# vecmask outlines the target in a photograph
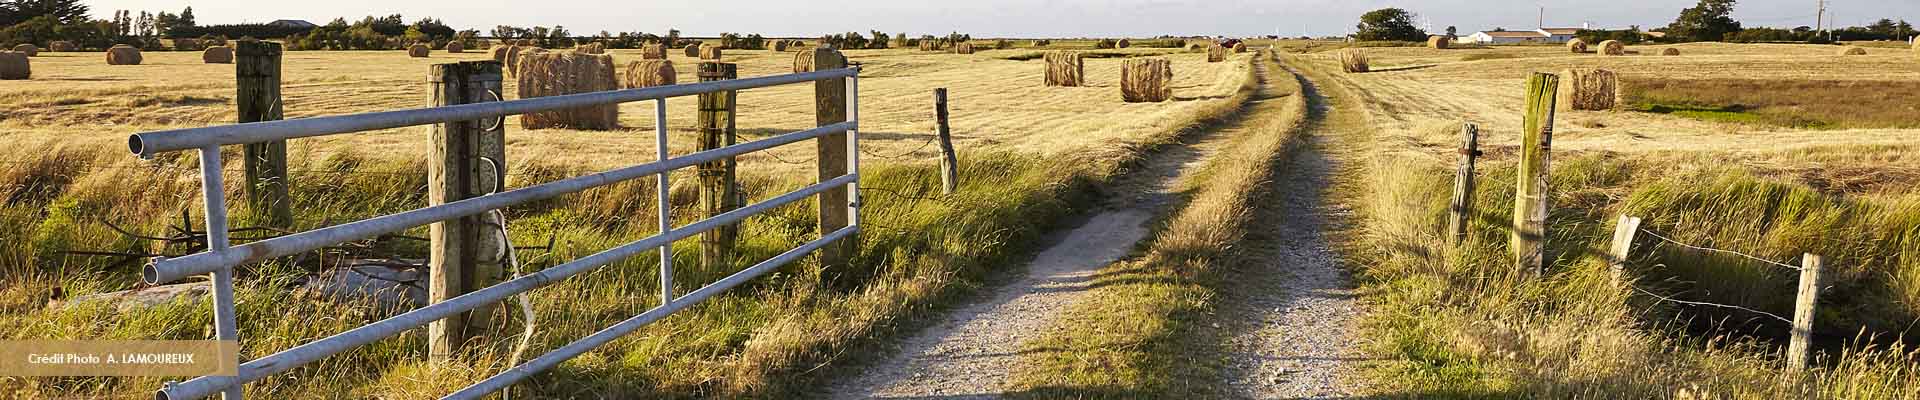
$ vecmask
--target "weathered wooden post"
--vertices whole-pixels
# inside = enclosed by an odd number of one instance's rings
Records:
[[[934,92],[937,126],[937,134],[942,152],[941,175],[944,194],[950,195],[957,191],[958,180],[957,175],[957,157],[951,141],[947,100],[947,88],[936,88]]]
[[[846,80],[842,78],[816,81],[815,86],[816,126],[822,126],[846,122],[848,113],[847,104]],[[851,156],[845,132],[820,136],[816,141],[817,157],[817,182],[823,182],[848,174],[848,161]],[[826,190],[817,196],[818,233],[823,236],[848,226],[851,214],[849,209],[853,202],[846,190]],[[857,235],[823,247],[820,252],[822,265],[830,268],[844,266],[857,247]],[[814,71],[834,70],[847,67],[846,60],[839,51],[824,46],[813,49],[812,67]]]
[[[505,163],[503,119],[435,124],[432,130],[432,144],[428,162],[428,200],[430,205],[438,205],[504,190]],[[506,242],[499,225],[504,222],[489,213],[431,224],[430,230],[430,267],[429,302],[436,303],[492,285],[503,278],[503,270],[499,257]],[[501,90],[501,64],[493,60],[432,65],[429,78],[435,92],[430,107],[497,101],[496,93]],[[441,362],[459,352],[459,348],[471,338],[482,335],[496,308],[489,306],[431,323],[428,332],[429,357]]]
[[[1545,275],[1544,254],[1545,222],[1548,215],[1548,197],[1549,155],[1555,106],[1558,77],[1547,73],[1536,73],[1528,80],[1527,111],[1523,123],[1523,130],[1520,144],[1521,154],[1516,177],[1515,206],[1510,244],[1517,267],[1522,268],[1537,277]]]
[[[237,41],[235,54],[238,122],[243,123],[282,120],[283,116],[281,93],[281,70],[282,47],[277,43],[262,41]],[[244,149],[243,166],[245,173],[245,191],[250,209],[267,217],[266,224],[272,227],[287,229],[293,226],[291,206],[286,140],[245,144]]]
[[[1634,217],[1623,214],[1618,217],[1613,235],[1611,246],[1608,253],[1611,276],[1615,286],[1625,288],[1625,265],[1631,254],[1632,246],[1642,221],[1640,217]]]
[[[1476,159],[1481,153],[1478,149],[1478,126],[1472,123],[1464,123],[1462,129],[1463,141],[1460,150],[1461,160],[1456,174],[1454,191],[1450,208],[1448,231],[1449,235],[1449,244],[1457,246],[1465,241],[1472,213]]]
[[[737,143],[734,119],[735,91],[698,94],[697,122],[700,135],[698,150],[704,151],[717,149]],[[736,161],[732,156],[723,160],[703,163],[698,168],[704,217],[713,217],[740,207],[740,192],[736,184]],[[730,260],[738,232],[738,224],[729,224],[701,233],[701,265],[711,267],[722,265]],[[737,65],[732,63],[703,62],[698,64],[698,79],[703,82],[737,79]]]
[[[1800,278],[1788,352],[1787,368],[1791,375],[1796,375],[1805,370],[1811,357],[1812,327],[1819,295],[1822,264],[1822,256],[1808,253],[1803,255]]]

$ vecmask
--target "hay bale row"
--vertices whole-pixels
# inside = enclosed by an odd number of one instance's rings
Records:
[[[464,53],[465,49],[465,45],[461,42],[457,41],[450,41],[445,45],[444,49],[447,53],[454,54]]]
[[[143,60],[140,50],[131,46],[124,44],[117,44],[107,50],[106,55],[106,60],[109,65],[139,65]]]
[[[1429,48],[1442,50],[1451,48],[1452,41],[1451,38],[1443,35],[1433,35],[1426,41]]]
[[[1867,55],[1868,51],[1864,48],[1856,46],[1848,46],[1840,51],[1839,55],[1846,56],[1850,56]]]
[[[965,42],[960,43],[956,44],[952,47],[952,52],[955,54],[973,54],[975,51],[973,44]]]
[[[692,43],[694,44],[689,44],[682,49],[686,57],[699,57],[701,53],[701,44],[697,43]]]
[[[1121,75],[1121,90],[1124,101],[1131,103],[1138,102],[1160,102],[1172,99],[1172,77],[1171,64],[1168,60],[1160,58],[1130,58],[1123,61]]]
[[[1364,73],[1370,71],[1369,61],[1366,55],[1358,49],[1345,49],[1337,52],[1337,56],[1345,72],[1350,73]]]
[[[8,51],[0,51],[0,80],[25,80],[31,78],[31,69],[29,57],[24,53]]]
[[[1624,44],[1617,40],[1607,40],[1599,43],[1600,51],[1603,55],[1612,56],[1622,56],[1626,54]]]
[[[28,43],[26,44],[20,44],[13,47],[12,52],[19,53],[26,57],[34,57],[38,55],[39,49],[36,45]]]
[[[625,78],[623,87],[628,89],[671,85],[676,84],[677,73],[670,60],[642,60],[629,62],[625,71]]]
[[[667,46],[660,44],[650,44],[642,47],[642,59],[657,59],[662,60],[667,59]]]
[[[722,56],[722,48],[717,45],[701,45],[697,51],[697,55],[700,59],[705,60],[720,61]]]
[[[1617,74],[1612,71],[1603,69],[1577,68],[1567,71],[1568,81],[1566,85],[1567,89],[1563,93],[1564,102],[1571,110],[1596,111],[1609,110],[1614,108],[1616,103],[1618,80]]]
[[[80,50],[75,43],[68,41],[55,41],[50,43],[49,47],[50,51],[57,52],[72,52]]]
[[[1081,53],[1066,51],[1051,51],[1044,54],[1044,58],[1046,66],[1044,81],[1046,86],[1078,87],[1085,85],[1084,62],[1084,57]]]
[[[587,54],[576,52],[541,52],[524,52],[519,58],[517,81],[519,98],[524,99],[614,90],[618,89],[613,58],[608,55]],[[612,130],[618,126],[618,107],[614,103],[556,111],[531,113],[521,116],[522,129],[568,128],[586,130]]]
[[[416,58],[427,58],[430,54],[430,49],[427,45],[417,43],[409,46],[407,50],[409,57]]]
[[[1568,48],[1572,53],[1584,53],[1588,52],[1588,44],[1581,39],[1575,38],[1566,43]]]
[[[599,42],[592,42],[594,43],[589,43],[577,45],[574,50],[578,52],[589,54],[606,54],[606,44]]]
[[[930,40],[921,40],[918,46],[918,50],[931,52],[934,51],[939,51],[942,49],[938,41]]]
[[[219,46],[209,47],[203,51],[203,62],[209,64],[230,64],[234,63],[234,51],[232,47]]]

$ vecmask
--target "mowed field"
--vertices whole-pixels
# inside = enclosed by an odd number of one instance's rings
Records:
[[[1095,202],[1094,187],[1117,175],[1146,151],[1231,108],[1251,73],[1248,54],[1209,64],[1203,54],[1172,54],[1174,101],[1131,105],[1120,100],[1117,59],[1087,59],[1088,88],[1044,88],[1043,61],[1003,60],[1031,48],[960,55],[902,50],[849,50],[850,61],[862,64],[863,238],[851,266],[828,268],[811,261],[795,264],[581,357],[521,387],[522,392],[563,399],[607,392],[659,398],[788,396],[860,356],[904,318],[924,313],[1013,267],[1057,224]],[[125,310],[110,302],[74,302],[80,296],[138,288],[138,259],[73,255],[70,251],[181,252],[186,245],[163,246],[114,231],[166,235],[184,218],[201,230],[197,172],[192,152],[139,160],[125,150],[126,135],[151,130],[224,124],[234,121],[233,65],[202,65],[199,53],[147,52],[144,66],[106,66],[100,53],[45,53],[34,59],[34,80],[6,82],[0,98],[0,259],[0,339],[203,339],[211,336],[211,307],[193,299]],[[310,229],[424,206],[428,129],[415,128],[290,140],[295,229]],[[482,339],[450,366],[427,363],[420,329],[249,386],[249,395],[270,398],[436,398],[507,367],[522,325],[518,311],[495,310],[500,334]],[[291,118],[415,108],[428,102],[426,74],[430,64],[487,58],[483,52],[410,59],[401,51],[289,52],[284,57],[284,111]],[[518,246],[556,245],[519,254],[527,270],[544,268],[654,234],[652,180],[641,179],[507,210],[511,240]],[[300,289],[314,265],[303,257],[241,268],[237,292],[244,357],[252,359],[386,317],[397,310],[308,296]],[[531,292],[537,328],[523,361],[657,305],[655,257],[646,254]],[[509,119],[507,159],[510,187],[520,187],[654,160],[652,101],[621,106],[621,131],[525,130]],[[744,221],[737,259],[721,265],[700,265],[696,240],[676,242],[675,283],[680,294],[816,237],[810,201]],[[802,84],[740,92],[737,126],[743,141],[812,127],[812,86]],[[801,143],[741,158],[741,182],[752,202],[814,182],[813,145]],[[0,377],[0,397],[149,396],[162,378],[32,378]],[[940,195],[931,94],[939,86],[950,90],[953,134],[961,162],[961,190],[952,196]],[[726,53],[743,77],[789,73],[794,53],[741,50]],[[694,148],[694,98],[669,100],[672,153],[685,154]],[[691,222],[697,198],[691,169],[672,178],[676,225]],[[388,237],[354,248],[424,258],[425,244]],[[241,199],[236,145],[227,150],[229,199]],[[694,59],[672,54],[681,83],[694,81]],[[257,215],[235,202],[235,227],[257,225]],[[637,51],[611,50],[617,64],[639,59]],[[424,226],[405,233],[425,236]]]

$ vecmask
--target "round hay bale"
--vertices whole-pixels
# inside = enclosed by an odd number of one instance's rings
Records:
[[[703,60],[708,60],[717,61],[721,60],[722,54],[722,47],[715,45],[700,45],[697,52],[698,57]]]
[[[1865,48],[1856,46],[1848,46],[1840,51],[1839,55],[1845,56],[1849,56],[1868,55],[1868,52]]]
[[[409,57],[416,58],[425,58],[429,57],[430,50],[428,46],[424,44],[419,44],[417,43],[407,47]]]
[[[68,41],[55,41],[50,43],[49,50],[55,52],[71,52],[78,51],[78,47],[75,43]]]
[[[961,43],[957,44],[953,47],[953,53],[958,54],[973,54],[975,51],[973,44],[966,42]]]
[[[1661,51],[1660,55],[1665,56],[1680,56],[1681,52],[1676,48],[1666,48]]]
[[[1584,53],[1588,52],[1588,44],[1581,39],[1575,38],[1566,43],[1568,48],[1572,53]]]
[[[1033,47],[1045,47],[1051,45],[1051,40],[1041,39],[1042,40],[1037,40],[1033,42]]]
[[[490,56],[494,61],[502,63],[503,66],[512,65],[507,63],[508,54],[513,50],[514,46],[508,45],[500,45],[489,48]]]
[[[124,44],[117,44],[107,50],[106,55],[106,60],[109,65],[139,65],[142,61],[142,55],[140,49]]]
[[[1206,48],[1198,43],[1188,43],[1186,46],[1186,51],[1196,53],[1204,51]]]
[[[612,56],[582,53],[573,51],[537,52],[530,51],[520,55],[516,79],[519,98],[524,99],[617,90],[618,83]],[[577,108],[524,114],[521,119],[523,129],[565,128],[583,130],[612,130],[618,127],[618,104],[605,104]]]
[[[1214,62],[1222,62],[1226,60],[1228,52],[1227,48],[1221,45],[1217,44],[1209,47],[1207,53],[1207,61],[1211,63]]]
[[[1131,45],[1130,39],[1123,38],[1116,41],[1116,48],[1129,48]]]
[[[1043,54],[1046,66],[1044,80],[1045,86],[1077,87],[1085,85],[1084,62],[1084,56],[1080,53],[1068,51],[1050,51]]]
[[[640,60],[630,62],[627,66],[625,72],[624,88],[628,89],[670,85],[676,84],[677,74],[670,60]]]
[[[12,51],[16,53],[20,53],[27,57],[33,57],[37,56],[39,49],[36,45],[28,43],[15,45]]]
[[[1370,71],[1369,60],[1365,54],[1358,49],[1349,48],[1339,51],[1336,55],[1342,65],[1344,71],[1348,73],[1364,73]]]
[[[173,39],[174,49],[176,51],[200,51],[204,50],[200,41],[196,39],[184,38],[179,39]]]
[[[1129,103],[1142,102],[1160,102],[1172,99],[1172,82],[1171,62],[1162,58],[1130,58],[1124,60],[1121,69],[1121,90],[1124,101]]]
[[[1920,40],[1915,40],[1913,45],[1912,48],[1916,54],[1916,55],[1920,55]]]
[[[683,48],[684,52],[687,57],[701,57],[701,48],[702,44],[697,43],[687,45]]]
[[[1572,110],[1593,111],[1601,111],[1613,109],[1616,104],[1618,80],[1617,74],[1610,70],[1578,68],[1566,71],[1567,81],[1563,82],[1562,103]]]
[[[784,40],[772,40],[770,48],[774,52],[783,52],[787,51],[789,46],[789,42]]]
[[[218,46],[210,47],[203,51],[203,62],[209,64],[232,64],[234,61],[234,51],[232,47]]]
[[[465,45],[459,41],[449,41],[443,49],[448,53],[464,53],[465,49]]]
[[[1625,55],[1625,45],[1621,42],[1617,40],[1607,40],[1599,43],[1600,51],[1603,55],[1612,56],[1621,56]]]
[[[588,43],[576,46],[575,51],[590,54],[605,54],[606,50],[604,43],[596,42]]]
[[[31,69],[29,57],[24,53],[8,51],[0,51],[0,80],[25,80],[31,78]]]
[[[1247,45],[1243,42],[1239,43],[1236,43],[1231,50],[1235,53],[1244,53],[1248,51]]]
[[[1451,48],[1452,39],[1446,36],[1440,35],[1433,35],[1426,41],[1429,48],[1442,50]]]
[[[204,36],[200,39],[203,46],[229,46],[229,42],[227,38],[223,36]]]
[[[839,57],[843,59],[842,64],[844,64],[844,55],[838,51],[828,48],[816,48],[797,52],[795,57],[793,73],[814,72],[816,52],[829,52],[831,57]]]
[[[647,45],[642,48],[642,59],[667,59],[667,50],[665,45],[656,43]]]
[[[504,65],[508,73],[517,76],[520,64],[520,59],[526,55],[535,54],[543,54],[547,52],[546,49],[537,47],[515,46],[507,53],[507,61]]]

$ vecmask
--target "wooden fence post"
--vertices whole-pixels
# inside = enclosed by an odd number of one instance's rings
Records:
[[[243,123],[282,120],[283,116],[281,92],[281,70],[282,46],[277,43],[262,41],[237,41],[235,52],[238,122]],[[250,209],[265,216],[267,226],[285,229],[293,227],[286,140],[267,142],[245,144],[244,149],[243,166],[245,174],[245,191]]]
[[[1449,244],[1457,246],[1465,241],[1472,213],[1476,158],[1482,153],[1478,150],[1478,126],[1472,123],[1464,123],[1462,129],[1463,141],[1460,149],[1461,159],[1456,175],[1448,226]]]
[[[849,148],[847,142],[847,136],[844,132],[821,136],[816,139],[817,159],[817,182],[823,182],[848,174]],[[821,126],[845,122],[847,118],[846,85],[845,78],[815,81],[816,123]],[[849,207],[852,201],[846,190],[826,190],[817,196],[818,227],[820,235],[824,236],[847,226],[850,221]],[[826,246],[821,249],[821,264],[829,268],[844,266],[856,249],[857,238],[851,237]],[[839,51],[824,46],[813,49],[813,70],[818,71],[846,68],[846,60]]]
[[[1545,223],[1548,213],[1548,181],[1550,166],[1549,155],[1555,106],[1558,77],[1547,73],[1536,73],[1528,80],[1527,111],[1524,119],[1521,143],[1521,158],[1517,171],[1513,227],[1510,244],[1517,267],[1537,277],[1545,275],[1544,251]]]
[[[504,118],[436,124],[432,130],[432,147],[428,162],[428,200],[430,205],[437,205],[505,190]],[[430,230],[430,262],[429,303],[436,303],[492,285],[504,277],[499,255],[507,240],[499,234],[501,221],[489,213],[431,224]],[[432,65],[429,78],[435,92],[430,107],[497,101],[502,79],[500,62],[478,61]],[[432,360],[443,361],[458,353],[463,343],[483,334],[496,307],[489,306],[431,323],[428,332],[429,355]]]
[[[1796,375],[1805,370],[1810,359],[1812,328],[1819,295],[1822,264],[1822,257],[1814,254],[1804,254],[1802,264],[1788,353],[1787,368],[1790,373]]]
[[[717,149],[737,143],[734,120],[735,92],[701,93],[698,97],[699,107],[697,121],[700,137],[698,150],[704,151]],[[732,156],[723,160],[703,163],[698,168],[701,198],[704,213],[703,218],[716,216],[740,207],[741,193],[736,185],[736,161]],[[738,232],[738,224],[729,224],[701,233],[701,258],[703,266],[714,267],[729,262]],[[698,64],[698,79],[702,82],[737,79],[737,65],[732,63],[702,62]]]
[[[937,134],[943,156],[941,166],[941,174],[944,194],[950,195],[957,191],[958,180],[957,173],[957,157],[951,139],[949,121],[949,117],[946,88],[935,88],[934,97],[937,125]]]
[[[1625,288],[1625,264],[1630,257],[1633,244],[1642,221],[1640,217],[1634,217],[1623,214],[1618,217],[1613,235],[1611,246],[1608,253],[1610,270],[1613,281],[1617,287]]]

